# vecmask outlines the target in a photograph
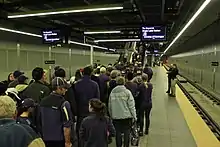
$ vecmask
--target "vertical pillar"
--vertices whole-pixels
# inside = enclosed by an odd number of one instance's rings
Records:
[[[152,54],[151,63],[152,68],[154,63],[155,62],[155,58],[154,54]]]
[[[20,70],[20,45],[21,44],[17,43],[17,69]]]
[[[69,49],[69,77],[70,79],[72,75],[71,66],[71,59],[72,51],[73,50]]]
[[[6,68],[8,72],[9,70],[9,54],[7,49],[6,51]]]
[[[201,84],[203,84],[203,72],[204,68],[205,67],[201,67],[200,76]],[[204,56],[204,51],[202,49],[202,53],[201,57],[202,55],[201,60],[203,60]],[[201,65],[203,66],[203,64]]]
[[[212,82],[213,86],[213,90],[215,90],[216,86],[216,81],[215,83],[216,77],[216,66],[214,66],[213,73],[213,77]],[[214,54],[215,58],[214,57],[215,61],[217,61],[216,57],[217,53],[217,48],[215,44],[214,50]]]
[[[93,53],[94,49],[92,45],[90,47],[90,64],[93,65]]]
[[[27,65],[27,69],[29,69],[29,54],[27,50],[26,55],[26,59],[27,57],[26,61]]]
[[[52,71],[52,67],[53,66],[49,65],[49,74],[48,72],[49,78],[49,82],[53,81],[52,80],[52,73],[51,75]],[[49,55],[49,60],[51,60],[52,56],[52,47],[50,45],[48,49]]]

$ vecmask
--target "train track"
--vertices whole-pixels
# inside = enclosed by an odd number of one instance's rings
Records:
[[[177,83],[180,88],[189,100],[190,102],[201,117],[209,127],[211,131],[212,131],[219,141],[220,141],[220,127],[219,125],[213,118],[206,110],[206,109],[202,107],[202,106],[199,102],[195,100],[195,96],[194,98],[191,93],[184,87],[180,80],[178,80]],[[180,75],[182,78],[187,79],[185,80],[199,91],[211,101],[215,104],[219,106],[220,104],[220,99],[204,89],[198,85],[193,82],[189,79],[182,75]],[[167,71],[169,68],[170,67],[164,66]]]

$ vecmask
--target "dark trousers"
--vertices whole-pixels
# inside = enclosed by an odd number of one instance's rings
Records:
[[[120,120],[113,120],[113,122],[116,132],[116,147],[122,147],[122,134],[124,134],[124,147],[129,147],[130,141],[130,136],[132,121],[132,119],[124,119]]]
[[[144,125],[144,116],[145,118],[145,131],[147,131],[148,132],[150,124],[150,113],[152,108],[152,104],[148,105],[150,106],[142,106],[139,112],[139,119],[140,131],[143,131]]]
[[[44,141],[46,147],[65,147],[65,141]]]
[[[81,124],[83,120],[86,116],[79,116],[77,117],[76,130],[78,142],[78,147],[81,147],[80,142],[79,136],[79,132],[81,125]]]
[[[168,77],[168,88],[167,92],[170,93],[171,85],[171,78]]]

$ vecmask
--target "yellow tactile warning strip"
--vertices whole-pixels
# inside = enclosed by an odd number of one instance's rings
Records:
[[[176,86],[176,99],[184,115],[184,117],[193,136],[196,143],[198,147],[220,147],[220,143],[218,140],[211,131],[207,125],[200,116],[192,105],[179,87],[180,86]]]

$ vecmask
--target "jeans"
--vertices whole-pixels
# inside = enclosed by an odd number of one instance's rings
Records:
[[[171,95],[175,96],[176,94],[176,86],[175,88],[177,81],[177,79],[172,79],[171,82]]]
[[[124,147],[129,147],[130,143],[130,133],[131,131],[132,119],[123,119],[119,120],[113,120],[113,122],[116,132],[116,147],[122,147],[122,134],[124,134]]]
[[[139,121],[140,125],[139,123],[140,127],[140,131],[143,132],[144,124],[144,116],[145,118],[145,131],[147,131],[148,132],[150,124],[150,113],[152,108],[152,104],[144,106],[141,106],[141,108],[139,112]]]

